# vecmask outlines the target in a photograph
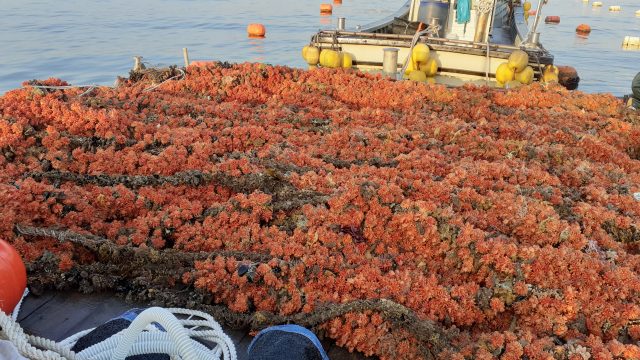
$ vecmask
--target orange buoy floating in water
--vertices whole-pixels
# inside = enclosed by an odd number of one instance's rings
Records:
[[[321,7],[320,8],[321,14],[331,14],[332,12],[332,5],[328,4],[323,4],[319,6]]]
[[[582,24],[576,28],[576,32],[583,34],[588,34],[591,32],[591,28],[588,25]]]
[[[333,3],[336,4],[342,4],[342,0],[333,0]]]
[[[558,16],[548,16],[545,18],[545,22],[550,23],[559,23],[560,21],[560,17]]]
[[[26,270],[22,258],[11,245],[0,239],[0,310],[9,315],[14,309],[21,299],[25,290],[27,282]]]
[[[253,24],[253,23],[248,26],[247,31],[250,36],[264,36],[266,32],[266,30],[264,26],[260,24]]]

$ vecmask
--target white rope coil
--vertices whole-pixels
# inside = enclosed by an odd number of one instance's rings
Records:
[[[22,296],[22,297],[14,309],[13,313],[11,315],[12,319],[17,322],[19,310],[25,297],[27,296],[29,292],[28,288],[25,288],[25,290]]]
[[[26,334],[16,321],[22,300],[10,316],[0,310],[0,339],[11,341],[22,356],[32,360],[123,360],[128,356],[155,353],[169,354],[171,359],[196,360],[236,360],[237,356],[233,342],[222,330],[219,324],[208,314],[199,311],[173,308],[165,309],[156,307],[147,309],[138,315],[129,327],[102,342],[93,345],[78,353],[74,353],[71,349],[80,338],[95,329],[84,330],[58,343],[54,341]],[[216,347],[212,350],[190,338],[197,338],[215,343]],[[166,331],[161,331],[152,323],[159,322]],[[188,315],[188,319],[179,319],[174,315]],[[23,299],[29,292],[25,291]],[[192,318],[198,317],[204,320]]]

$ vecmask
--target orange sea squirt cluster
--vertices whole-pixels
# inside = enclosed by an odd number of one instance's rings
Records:
[[[640,358],[640,315],[639,201],[632,195],[640,191],[640,117],[612,96],[571,92],[556,84],[536,84],[508,90],[471,86],[450,89],[440,85],[386,80],[379,76],[346,69],[302,70],[279,66],[211,63],[187,68],[185,79],[172,80],[152,91],[144,91],[148,84],[122,80],[118,88],[100,87],[81,97],[85,89],[46,90],[27,86],[0,96],[0,237],[15,247],[29,267],[52,258],[66,278],[101,260],[81,245],[44,236],[21,236],[15,226],[57,229],[98,237],[114,246],[194,253],[230,251],[259,254],[271,260],[255,263],[241,256],[214,255],[171,281],[182,281],[210,295],[212,303],[221,304],[238,313],[265,311],[284,316],[309,313],[322,307],[362,300],[389,299],[436,327],[439,335],[419,340],[406,328],[393,326],[384,313],[369,310],[342,314],[314,329],[348,348],[386,359],[554,359],[558,360]],[[134,186],[124,181],[107,186],[73,180],[51,181],[44,175],[90,179],[162,179],[191,173],[210,180]],[[251,281],[237,270],[244,265],[256,266]],[[51,86],[67,84],[56,78],[39,82]]]

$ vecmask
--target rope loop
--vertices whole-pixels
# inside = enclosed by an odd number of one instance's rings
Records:
[[[78,339],[95,329],[84,330],[66,339],[59,343],[52,340],[25,334],[16,320],[24,297],[29,293],[25,290],[24,295],[12,314],[8,315],[0,310],[0,340],[9,340],[14,344],[20,355],[32,360],[77,360],[100,359],[111,360],[113,355],[117,357],[155,353],[168,353],[172,359],[179,359],[178,353],[187,354],[186,358],[208,360],[237,360],[237,355],[233,342],[222,330],[219,324],[208,314],[196,310],[151,308],[146,310],[136,318],[130,327],[99,343],[95,344],[79,353],[71,350]],[[216,343],[215,349],[210,349],[190,338],[194,337]],[[163,322],[167,331],[161,331],[151,324],[154,320]],[[127,339],[129,346],[119,349],[120,344]],[[190,316],[185,319],[178,319],[175,315]]]

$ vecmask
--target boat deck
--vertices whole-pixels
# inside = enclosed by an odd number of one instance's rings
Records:
[[[18,319],[19,323],[27,333],[53,340],[58,342],[80,331],[95,327],[136,307],[149,307],[150,304],[126,302],[120,297],[111,292],[85,294],[70,291],[62,292],[49,291],[40,296],[28,295],[23,302]],[[222,325],[223,330],[234,342],[238,356],[238,360],[248,360],[247,350],[253,338],[249,333],[249,329],[238,330]],[[346,349],[335,345],[335,341],[325,338],[321,343],[330,360],[354,360],[377,359],[377,357],[367,357],[358,352],[351,353]]]
[[[495,44],[510,45],[514,45],[509,32],[509,27],[502,22],[500,16],[495,16],[492,31],[489,42]]]

